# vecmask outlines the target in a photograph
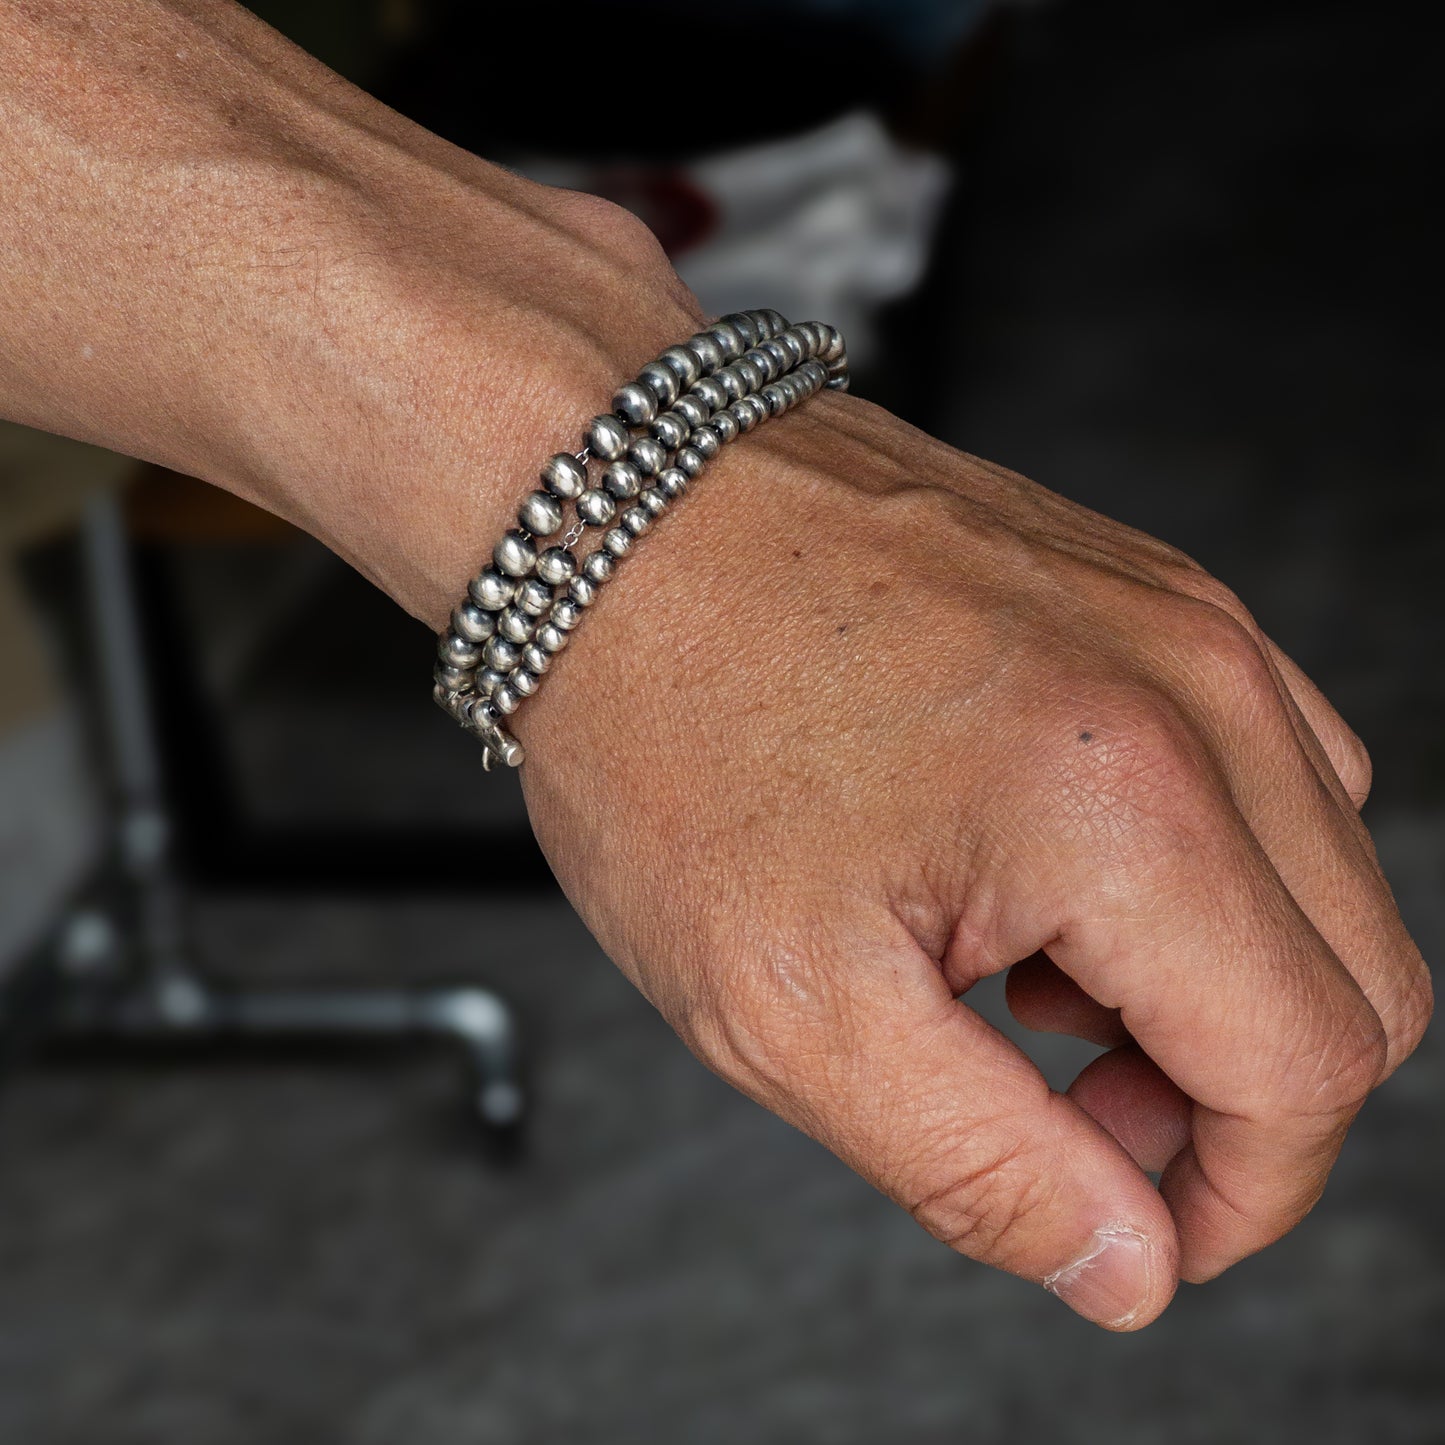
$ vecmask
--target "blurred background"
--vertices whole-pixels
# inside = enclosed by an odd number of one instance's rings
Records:
[[[952,1257],[824,1152],[708,1075],[610,967],[555,890],[530,839],[513,778],[481,775],[477,748],[427,702],[430,638],[313,542],[190,481],[14,427],[0,430],[0,1151],[0,1438],[30,1445],[209,1445],[302,1439],[351,1445],[985,1442],[1437,1442],[1445,1438],[1444,1063],[1434,1039],[1365,1108],[1323,1203],[1290,1239],[1178,1302],[1142,1336],[1106,1337],[1034,1288]],[[1022,6],[935,0],[736,0],[726,15],[635,1],[536,5],[531,16],[441,0],[271,0],[260,13],[345,73],[451,139],[539,177],[608,194],[644,215],[712,310],[760,303],[840,321],[855,342],[857,388],[954,443],[1178,544],[1231,584],[1355,726],[1377,761],[1369,818],[1399,901],[1428,959],[1445,943],[1445,714],[1439,187],[1445,152],[1437,54],[1404,7],[1356,0],[1063,0]],[[743,101],[720,123],[660,137],[646,119],[649,90],[672,62]],[[342,615],[365,620],[367,664],[318,679],[312,664]],[[1024,1039],[1059,1086],[1092,1054],[1064,1040]],[[614,55],[629,83],[595,87],[586,56]],[[1014,1035],[993,983],[977,1002]],[[558,104],[518,103],[512,77]]]

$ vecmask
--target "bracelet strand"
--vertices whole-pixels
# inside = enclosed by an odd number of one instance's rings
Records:
[[[733,313],[664,352],[616,392],[612,411],[594,417],[584,429],[581,451],[553,455],[541,469],[539,486],[520,503],[515,524],[494,546],[490,563],[474,577],[439,641],[433,698],[455,721],[482,741],[485,769],[495,760],[517,767],[525,757],[521,743],[501,725],[537,689],[583,616],[639,539],[699,475],[723,446],[825,388],[847,390],[848,368],[844,338],[835,327],[816,321],[792,325],[773,309]],[[574,548],[589,533],[601,533],[597,545],[580,559]]]

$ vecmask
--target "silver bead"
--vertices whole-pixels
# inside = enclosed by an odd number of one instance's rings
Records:
[[[828,371],[827,389],[846,392],[849,388],[850,382],[849,372],[846,361],[830,363]]]
[[[713,460],[721,447],[721,441],[716,431],[709,425],[695,429],[690,438],[689,446],[700,453],[705,460]]]
[[[725,358],[718,342],[705,332],[696,334],[684,344],[696,360],[703,376],[708,375],[724,364]]]
[[[796,327],[790,327],[774,339],[775,343],[785,349],[791,367],[796,367],[804,361],[810,353]]]
[[[625,530],[619,527],[612,527],[603,535],[602,546],[615,557],[625,556],[631,549],[633,540],[630,534]]]
[[[760,338],[757,326],[751,316],[745,312],[737,312],[726,315],[722,319],[732,325],[738,332],[748,347],[755,345]]]
[[[685,421],[689,430],[696,426],[706,424],[711,414],[711,409],[694,395],[691,393],[679,398],[673,411]]]
[[[501,573],[516,578],[525,576],[532,571],[536,558],[536,549],[529,538],[516,531],[508,531],[495,545],[493,553],[494,564]]]
[[[562,547],[553,547],[545,550],[539,557],[537,563],[537,577],[547,584],[562,584],[575,574],[577,567],[576,556],[569,550]]]
[[[474,602],[469,600],[459,605],[452,614],[451,621],[453,631],[472,643],[483,643],[496,629],[496,614],[480,607]]]
[[[767,405],[771,416],[776,417],[782,415],[788,408],[790,400],[786,391],[779,383],[769,383],[759,394]]]
[[[640,536],[650,528],[652,521],[652,516],[641,506],[632,506],[623,512],[620,521],[622,526],[635,537]]]
[[[569,599],[564,599],[556,605],[551,621],[555,626],[565,633],[574,629],[582,619],[583,610],[576,602]]]
[[[611,522],[616,513],[616,502],[606,492],[596,488],[589,488],[582,493],[576,504],[578,515],[588,526],[604,526]]]
[[[729,409],[725,409],[713,415],[708,424],[722,443],[728,443],[735,439],[739,432],[738,422]]]
[[[778,358],[762,348],[772,343],[762,343],[764,344],[747,352],[742,360],[757,368],[762,375],[764,383],[776,379],[784,369]]]
[[[604,414],[596,417],[590,422],[584,433],[584,443],[592,454],[608,461],[612,461],[623,455],[630,440],[630,434],[625,424],[614,415]]]
[[[536,624],[534,620],[514,605],[503,610],[498,616],[497,632],[504,639],[516,644],[524,644],[531,639]]]
[[[675,467],[690,479],[696,478],[705,467],[705,459],[701,453],[689,445],[679,450],[674,460]]]
[[[707,408],[708,415],[727,405],[730,400],[735,398],[730,396],[725,383],[721,375],[702,378],[688,395]]]
[[[672,405],[681,389],[678,376],[671,368],[659,361],[654,361],[643,367],[638,377],[638,383],[648,389],[656,400],[659,410],[663,410]]]
[[[496,689],[506,682],[506,674],[495,669],[488,668],[477,675],[477,689],[483,698],[489,698],[495,693]]]
[[[486,643],[483,655],[489,668],[501,673],[505,673],[515,666],[519,658],[519,650],[518,645],[501,636],[495,636]]]
[[[598,586],[584,576],[577,576],[572,578],[568,585],[568,598],[583,607],[589,606],[595,601]]]
[[[766,404],[756,394],[743,398],[739,404],[750,410],[755,425],[759,424],[768,418],[769,412]]]
[[[824,337],[818,322],[813,321],[795,323],[791,329],[794,334],[799,338],[805,353],[809,356],[815,355],[821,348],[824,343]]]
[[[585,465],[569,453],[558,453],[549,459],[542,468],[540,478],[544,488],[554,496],[563,500],[574,500],[585,487],[587,478]]]
[[[521,701],[519,694],[514,690],[509,681],[496,689],[489,700],[493,708],[504,716],[515,712]]]
[[[521,664],[533,673],[539,675],[546,672],[551,665],[552,655],[533,641],[523,648],[521,656]]]
[[[773,308],[764,308],[764,314],[768,321],[770,328],[770,335],[776,337],[786,330],[790,324],[785,316]]]
[[[620,500],[625,500],[636,496],[642,485],[641,473],[630,461],[618,460],[610,464],[603,473],[603,486],[610,495]]]
[[[649,388],[637,382],[630,382],[618,389],[613,398],[613,410],[631,427],[647,425],[659,411],[657,399]]]
[[[820,389],[825,385],[829,375],[829,368],[814,358],[805,363],[799,370],[798,375],[806,379],[810,388],[814,391]]]
[[[548,492],[539,490],[529,494],[520,505],[517,513],[519,525],[536,536],[545,537],[555,533],[562,526],[563,514],[559,501]]]
[[[687,488],[688,479],[683,472],[673,466],[660,474],[657,480],[657,486],[668,498],[676,498],[684,494]]]
[[[752,405],[753,397],[748,397],[734,403],[728,408],[728,412],[735,420],[739,428],[740,433],[746,433],[752,430],[757,423],[758,419],[753,410]]]
[[[714,379],[722,386],[725,396],[724,405],[740,398],[754,389],[744,378],[744,374],[734,366],[729,366],[716,373]]]
[[[668,496],[656,486],[649,486],[640,493],[638,502],[654,518],[661,515],[666,509],[668,504]]]
[[[482,644],[470,641],[450,631],[438,639],[437,654],[440,662],[445,666],[466,670],[474,668],[483,657]]]
[[[520,666],[513,671],[508,680],[507,686],[522,697],[531,696],[536,692],[540,681],[539,677],[524,666]]]
[[[664,351],[658,359],[659,364],[666,366],[677,377],[680,389],[690,388],[702,373],[696,358],[689,349],[683,346],[673,346]]]
[[[707,329],[706,334],[712,337],[718,344],[726,361],[735,360],[746,348],[742,336],[731,324],[725,321],[720,321]]]
[[[754,309],[748,313],[754,321],[758,334],[759,342],[770,339],[775,333],[770,317],[772,313],[764,309]]]
[[[583,565],[583,575],[589,580],[598,585],[604,583],[614,575],[617,561],[608,552],[599,550],[590,554]]]
[[[735,363],[728,369],[742,380],[742,394],[757,390],[769,381],[770,377],[768,369],[752,359],[745,357]]]
[[[673,451],[685,441],[690,425],[684,418],[674,411],[668,411],[655,418],[650,428],[652,435],[667,452]]]
[[[566,646],[568,639],[568,633],[556,626],[554,622],[549,621],[542,624],[537,633],[536,642],[545,651],[550,654],[559,653]]]
[[[517,591],[517,582],[493,568],[488,568],[469,583],[469,593],[473,601],[481,608],[496,612],[512,601]]]
[[[441,662],[434,673],[435,680],[445,692],[456,693],[468,691],[474,687],[476,675],[472,669],[459,667]]]
[[[659,442],[651,437],[636,440],[629,449],[628,460],[644,478],[653,476],[666,465],[667,451]]]
[[[841,332],[835,327],[824,323],[825,341],[818,353],[818,359],[826,363],[830,363],[842,357],[845,352],[845,343]]]
[[[519,589],[515,601],[516,606],[530,617],[539,617],[549,609],[553,598],[552,588],[538,577],[533,577],[526,580]]]

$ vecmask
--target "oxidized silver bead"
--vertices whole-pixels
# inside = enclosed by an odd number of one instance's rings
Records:
[[[590,422],[584,433],[584,443],[592,454],[608,461],[612,461],[623,455],[630,440],[630,434],[626,425],[614,415],[604,414],[596,417]]]
[[[620,500],[625,500],[636,496],[642,485],[641,473],[630,461],[619,460],[610,464],[603,473],[603,486],[610,495]]]
[[[543,487],[554,496],[563,500],[574,500],[585,487],[587,477],[585,465],[569,453],[557,453],[544,464],[540,475]]]
[[[644,478],[653,476],[665,466],[667,461],[667,450],[656,440],[651,437],[636,440],[629,449],[628,460]]]
[[[845,346],[843,335],[836,327],[823,323],[825,338],[824,342],[818,353],[818,359],[825,363],[830,363],[844,356]]]
[[[702,373],[696,357],[685,346],[671,346],[658,357],[659,364],[666,366],[677,377],[680,391],[691,387]]]
[[[650,390],[657,402],[658,410],[664,410],[672,405],[681,390],[679,378],[671,368],[659,361],[654,361],[643,367],[638,377],[638,383]]]
[[[549,621],[542,624],[537,633],[536,642],[545,651],[550,654],[559,653],[566,646],[568,639],[568,633],[556,626],[554,622]]]
[[[733,417],[739,428],[740,433],[748,433],[757,423],[757,418],[754,413],[751,405],[753,398],[749,397],[732,404],[728,409],[728,413]]]
[[[630,382],[619,388],[613,399],[613,409],[630,427],[645,426],[658,412],[658,402],[651,389],[637,382]]]
[[[771,308],[765,308],[763,313],[767,319],[770,327],[770,335],[776,337],[788,328],[789,322],[780,312]]]
[[[730,409],[725,409],[714,414],[708,424],[717,435],[722,443],[728,443],[735,439],[739,432],[738,424]]]
[[[783,349],[786,360],[786,369],[790,369],[799,365],[805,360],[808,354],[795,329],[790,327],[768,344]]]
[[[718,372],[714,378],[723,388],[726,399],[725,404],[738,399],[750,392],[753,388],[744,378],[744,374],[734,366],[730,366]]]
[[[668,496],[656,486],[649,486],[640,493],[638,502],[654,519],[666,510],[668,503]]]
[[[721,375],[702,378],[688,395],[707,408],[707,415],[727,405],[731,398]],[[694,427],[700,423],[694,422]]]
[[[594,602],[597,594],[597,585],[584,576],[575,576],[568,584],[568,598],[583,607],[588,607]]]
[[[759,394],[767,405],[771,416],[776,417],[782,415],[788,408],[791,400],[783,386],[776,382],[766,385]]]
[[[552,655],[534,641],[523,648],[521,656],[521,664],[533,673],[539,675],[546,672],[551,665]]]
[[[563,514],[559,501],[548,492],[539,490],[531,493],[523,500],[518,509],[518,521],[521,527],[538,537],[546,537],[556,532],[562,526]]]
[[[483,655],[482,644],[470,641],[449,631],[439,638],[437,652],[439,660],[443,665],[464,670],[473,669],[481,660]]]
[[[579,517],[589,526],[604,526],[611,522],[616,513],[616,502],[606,492],[596,488],[587,488],[577,500],[576,506]]]
[[[481,608],[496,612],[512,601],[517,591],[517,581],[489,567],[469,583],[469,593],[473,601]]]
[[[761,345],[750,350],[742,359],[757,367],[762,374],[764,382],[776,379],[782,369],[777,359],[764,350]]]
[[[671,452],[684,443],[691,425],[675,411],[668,411],[655,418],[650,428],[652,435],[665,450]]]
[[[583,575],[589,580],[599,585],[610,579],[614,574],[617,560],[605,551],[599,550],[590,554],[583,565]]]
[[[569,599],[564,599],[555,606],[551,622],[564,633],[569,632],[577,626],[583,615],[583,610],[576,602]]]
[[[691,392],[679,398],[674,407],[674,413],[683,418],[689,430],[708,421],[712,409]]]
[[[575,574],[577,567],[577,559],[571,551],[562,547],[553,547],[545,550],[537,559],[537,577],[545,583],[554,585],[564,583]]]
[[[746,348],[742,336],[731,324],[724,320],[716,323],[707,329],[706,334],[712,337],[718,344],[726,361],[732,361],[742,354]]]
[[[660,474],[657,480],[657,486],[668,498],[676,498],[682,495],[686,491],[688,480],[684,473],[675,467],[670,467]]]
[[[470,691],[475,685],[476,674],[472,669],[459,667],[440,662],[434,673],[435,680],[447,693],[456,693]]]
[[[753,319],[758,332],[759,342],[770,338],[776,333],[770,318],[772,313],[764,309],[754,309],[748,313]]]
[[[635,537],[640,536],[650,528],[652,521],[651,515],[642,506],[633,506],[624,511],[620,519],[621,525]]]
[[[721,441],[716,431],[709,425],[695,429],[690,437],[689,446],[700,454],[706,460],[713,460],[721,448]]]
[[[708,375],[724,364],[725,360],[720,344],[711,336],[704,332],[696,334],[684,344],[696,360],[703,376]]]
[[[700,452],[690,445],[679,450],[674,460],[674,466],[690,479],[696,478],[705,467],[705,459]]]
[[[503,672],[489,668],[477,674],[477,689],[483,698],[489,698],[495,693],[496,689],[505,683],[507,677]]]
[[[499,713],[506,715],[513,713],[519,705],[521,699],[518,693],[514,690],[509,681],[503,684],[496,689],[489,700],[492,707]]]
[[[625,530],[619,527],[612,527],[603,535],[602,544],[605,549],[615,557],[625,556],[631,549],[633,540],[630,534]]]
[[[521,611],[531,617],[539,617],[548,610],[553,599],[552,588],[538,577],[532,577],[523,582],[517,593],[515,604]]]
[[[828,367],[813,358],[799,368],[799,376],[806,379],[810,388],[814,391],[822,388],[826,383],[829,373]]]
[[[537,689],[540,681],[539,676],[523,666],[519,666],[509,677],[507,686],[520,696],[525,697],[533,695]]]
[[[760,363],[746,357],[740,359],[729,368],[730,372],[740,378],[741,394],[756,391],[770,380],[770,370]]]
[[[502,611],[498,616],[497,632],[503,639],[519,645],[527,642],[531,639],[536,624],[534,620],[514,605]]]
[[[451,622],[453,630],[462,637],[473,643],[484,643],[496,629],[496,614],[480,607],[473,601],[468,600],[459,605],[452,613]]]
[[[747,346],[752,347],[760,339],[758,329],[752,317],[747,312],[737,312],[726,315],[722,319],[730,324],[737,330]]]
[[[519,658],[519,647],[502,636],[495,636],[486,643],[483,655],[489,668],[501,673],[505,673],[515,666]]]
[[[754,394],[742,399],[739,405],[743,406],[750,412],[755,424],[759,424],[768,418],[769,412],[766,404],[758,395]]]
[[[838,391],[847,391],[850,383],[849,373],[846,358],[829,364],[828,373],[827,388]]]
[[[536,549],[529,538],[517,531],[509,531],[494,545],[493,560],[499,572],[511,577],[520,578],[531,572],[536,560]]]

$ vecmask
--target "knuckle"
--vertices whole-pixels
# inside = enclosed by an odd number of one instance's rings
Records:
[[[1429,968],[1416,956],[1409,977],[1401,989],[1389,1022],[1389,1030],[1394,1047],[1396,1063],[1412,1054],[1423,1040],[1434,1010],[1433,985]]]
[[[1028,1147],[1020,1142],[1001,1151],[981,1163],[957,1160],[929,1161],[927,1177],[945,1179],[941,1185],[904,1197],[902,1201],[912,1219],[948,1247],[973,1258],[992,1262],[1012,1254],[1016,1242],[1030,1234],[1037,1219],[1048,1210],[1054,1191],[1046,1177],[1028,1166]]]
[[[1258,629],[1241,606],[1237,611],[1213,601],[1194,598],[1182,599],[1175,607],[1174,632],[1186,644],[1191,667],[1217,695],[1248,700],[1258,695],[1277,696],[1279,691],[1272,668],[1260,643]]]
[[[1292,1115],[1303,1118],[1318,1117],[1329,1121],[1353,1115],[1384,1076],[1389,1054],[1389,1039],[1384,1026],[1372,1008],[1363,1004],[1351,1021],[1331,1032],[1327,1042],[1309,1048],[1291,1071],[1287,1107]]]

